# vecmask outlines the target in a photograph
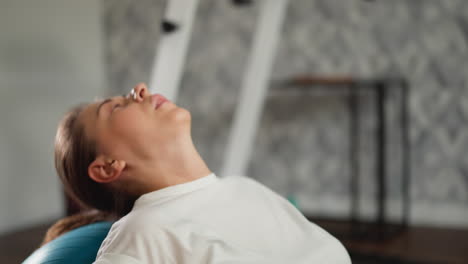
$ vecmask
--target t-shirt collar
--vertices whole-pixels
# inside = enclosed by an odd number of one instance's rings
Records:
[[[132,210],[146,206],[150,204],[152,205],[164,202],[172,197],[177,196],[194,191],[202,188],[210,184],[217,182],[220,178],[213,172],[205,176],[192,181],[175,185],[170,186],[141,195],[135,202]]]

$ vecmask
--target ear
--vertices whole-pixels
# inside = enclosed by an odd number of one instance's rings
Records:
[[[101,183],[108,183],[117,180],[121,176],[124,169],[126,165],[125,161],[121,160],[116,160],[104,157],[105,156],[99,156],[89,165],[88,170],[89,177],[95,181]]]

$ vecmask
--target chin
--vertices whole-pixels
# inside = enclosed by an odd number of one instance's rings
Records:
[[[173,117],[176,122],[186,123],[190,123],[191,121],[191,112],[186,109],[181,107],[177,107],[177,108],[173,110]]]

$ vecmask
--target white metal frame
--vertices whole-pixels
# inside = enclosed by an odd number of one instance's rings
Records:
[[[175,103],[177,99],[181,77],[183,73],[187,50],[190,40],[192,28],[199,0],[167,0],[168,4],[165,15],[165,19],[179,25],[178,29],[174,32],[162,35],[161,40],[158,45],[150,81],[150,87],[151,93],[158,93],[163,94],[166,98]]]
[[[264,104],[276,52],[277,45],[287,8],[288,0],[265,0],[261,2],[261,11],[255,34],[251,53],[248,61],[247,70],[244,77],[238,105],[236,109],[229,139],[225,154],[224,165],[221,175],[245,175],[258,125]]]
[[[262,0],[261,5],[261,10],[247,67],[243,80],[239,101],[235,112],[224,160],[221,176],[236,174],[245,175],[252,148],[253,141],[257,131],[258,124],[264,104],[276,51],[277,45],[289,0]],[[166,20],[174,22],[180,26],[177,31],[163,36],[159,44],[152,71],[150,85],[151,93],[160,93],[170,100],[176,103],[181,77],[183,73],[188,45],[195,15],[199,0],[168,0],[168,6],[165,16]]]

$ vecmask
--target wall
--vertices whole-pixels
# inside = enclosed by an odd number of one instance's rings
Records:
[[[70,106],[82,101],[89,101],[105,92],[105,75],[103,69],[102,39],[99,3],[91,0],[79,1],[67,1],[49,0],[43,1],[3,0],[0,4],[0,166],[0,233],[61,217],[64,213],[62,191],[53,164],[53,141],[58,121]]]
[[[468,131],[466,127],[468,120],[468,2],[461,0],[398,0],[388,1],[328,0],[293,0],[290,4],[274,69],[274,80],[300,73],[310,73],[326,75],[347,74],[365,78],[386,75],[403,75],[409,80],[411,87],[411,143],[412,149],[411,224],[443,226],[468,226]],[[316,215],[347,216],[349,200],[349,165],[347,161],[347,117],[345,99],[343,95],[280,96],[272,94],[267,101],[256,140],[248,175],[257,179],[283,195],[292,192],[296,193],[301,208]],[[193,123],[192,130],[194,141],[211,169],[217,173],[221,169],[225,147],[258,12],[258,7],[236,8],[228,1],[202,0],[199,8],[178,103],[191,110]],[[115,21],[105,25],[109,43],[117,48],[108,51],[110,66],[109,79],[114,81],[116,91],[128,90],[130,83],[149,80],[149,69],[145,69],[145,60],[154,55],[153,45],[147,43],[153,40],[155,28],[139,24],[151,21],[155,8],[161,7],[161,1],[132,2],[127,0],[115,1],[106,0],[105,16],[107,21]],[[370,135],[373,131],[371,101],[366,96],[362,102],[364,118],[362,189],[363,216],[373,217],[374,175],[374,154]],[[397,218],[400,199],[398,188],[400,174],[389,179],[391,199],[391,215]],[[129,49],[148,56],[128,57]],[[397,156],[396,141],[392,140],[390,153]],[[394,164],[389,168],[393,173],[398,164]]]

